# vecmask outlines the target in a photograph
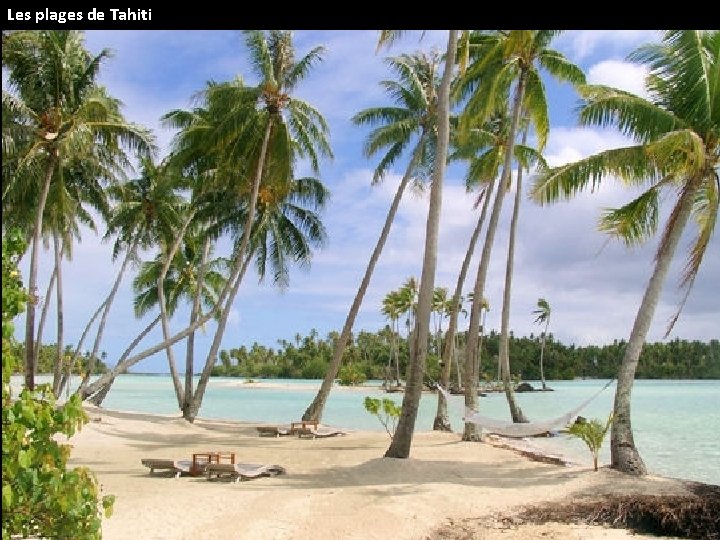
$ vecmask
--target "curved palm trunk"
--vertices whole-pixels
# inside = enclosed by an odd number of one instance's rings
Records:
[[[188,412],[192,401],[193,391],[194,359],[194,343],[195,331],[188,336],[187,340],[185,374],[185,384],[183,402],[181,406],[184,418]],[[201,294],[205,276],[207,260],[209,255],[210,245],[209,239],[205,238],[203,253],[200,265],[197,282],[197,287],[190,316],[190,324],[192,325],[197,319],[199,315],[201,307]]]
[[[442,80],[438,92],[437,104],[438,136],[430,196],[424,254],[415,324],[415,329],[405,392],[403,397],[402,410],[393,439],[384,457],[405,458],[409,457],[418,409],[421,396],[428,342],[428,338],[437,259],[437,249],[439,225],[441,213],[443,180],[446,166],[449,135],[449,92],[457,45],[457,30],[450,30]]]
[[[693,181],[684,190],[669,220],[666,235],[662,240],[656,258],[655,267],[640,304],[618,373],[614,407],[614,413],[611,431],[611,467],[623,472],[642,476],[648,472],[634,442],[631,421],[631,395],[635,374],[642,349],[653,318],[666,276],[683,231],[690,217],[696,188],[698,182]]]
[[[36,212],[33,234],[28,284],[28,290],[32,300],[27,303],[27,310],[25,330],[25,385],[30,391],[35,389],[35,324],[38,268],[43,216],[52,179],[58,159],[57,149],[52,149],[49,155],[47,168]]]
[[[514,390],[510,378],[509,343],[509,325],[512,283],[514,260],[515,243],[522,193],[522,166],[518,165],[515,197],[510,229],[503,299],[501,318],[501,330],[499,354],[501,360],[503,385],[513,422],[518,423],[528,422],[516,400]],[[527,138],[527,129],[523,135],[523,145]]]
[[[57,278],[56,291],[57,307],[57,348],[53,374],[53,391],[55,395],[59,397],[60,385],[62,377],[62,373],[64,353],[64,319],[63,300],[62,269],[62,250],[58,235],[54,233],[53,237],[55,256],[55,271]]]
[[[547,389],[546,383],[544,375],[544,362],[543,364],[544,356],[544,351],[546,340],[547,332],[549,324],[549,317],[546,321],[545,327],[542,338],[541,345],[541,351],[539,365],[540,369],[541,381],[543,391]]]
[[[402,198],[419,158],[419,152],[426,134],[422,133],[413,156],[397,189],[384,223],[380,236],[372,253],[359,287],[348,314],[341,333],[335,345],[333,355],[320,388],[317,394],[302,416],[302,420],[311,420],[320,421],[333,384],[337,376],[344,352],[351,334],[353,326],[370,282],[373,273],[387,239]],[[399,367],[396,347],[396,371],[397,383],[400,384]]]
[[[72,356],[63,367],[63,375],[58,394],[56,395],[60,395],[64,389],[68,388],[72,367],[77,358],[79,357],[80,351],[94,321],[98,318],[104,307],[107,300],[104,300],[96,310],[84,329],[80,339]],[[85,397],[81,392],[81,397]]]
[[[100,406],[108,393],[116,377],[126,371],[129,365],[123,364],[125,360],[133,350],[140,342],[155,326],[161,319],[159,314],[131,343],[125,350],[112,370],[104,374],[96,381],[88,385],[85,389],[87,394],[81,396],[84,400],[88,395],[93,397],[89,400],[97,406]]]
[[[163,337],[164,342],[170,338],[169,321],[164,290],[164,282],[173,259],[182,242],[187,228],[195,215],[192,211],[186,218],[181,229],[175,237],[174,241],[167,255],[157,281],[158,299],[158,304],[160,312]],[[166,355],[179,409],[183,408],[184,395],[183,386],[178,373],[175,361],[172,345],[168,345],[166,349]]]
[[[185,419],[192,423],[197,416],[200,409],[206,388],[213,368],[215,363],[226,325],[228,317],[238,290],[248,266],[251,261],[254,253],[250,252],[246,258],[239,275],[238,275],[219,320],[213,342],[207,356],[205,365],[199,379],[197,388],[193,396],[192,402],[186,414],[183,415]]]
[[[267,123],[260,152],[256,173],[253,181],[247,216],[240,245],[236,255],[236,263],[242,261],[238,274],[231,278],[232,288],[229,293],[224,307],[221,312],[213,342],[206,358],[206,362],[198,383],[192,402],[184,416],[189,422],[193,422],[199,412],[210,375],[220,346],[231,307],[253,254],[249,249],[252,227],[254,219],[259,191],[268,151],[268,146],[274,119],[270,116]],[[248,252],[246,257],[243,255]]]
[[[482,209],[475,227],[471,236],[466,254],[461,266],[452,300],[452,304],[442,357],[441,386],[446,389],[449,387],[452,361],[454,356],[455,338],[462,291],[473,254],[485,219],[494,182],[490,182],[483,195],[484,199]],[[436,414],[433,425],[433,430],[451,431],[451,426],[448,414],[445,395],[438,391],[438,401]],[[458,384],[460,385],[460,374],[458,365]]]
[[[511,178],[512,157],[514,149],[514,138],[518,128],[525,83],[525,77],[521,75],[516,89],[513,106],[513,112],[501,181],[498,187],[490,218],[474,288],[466,348],[465,371],[465,407],[477,411],[477,376],[474,372],[476,360],[481,307],[490,259],[505,193],[509,185]],[[463,440],[478,440],[480,436],[476,424],[467,422],[464,429]]]
[[[480,329],[478,342],[477,359],[476,371],[478,378],[478,383],[479,383],[481,371],[482,346],[486,325],[487,309],[483,308],[482,311],[482,321],[480,325]]]
[[[57,264],[55,263],[46,291],[46,293],[44,297],[46,300],[43,305],[35,339],[35,363],[36,375],[37,373],[37,368],[39,361],[39,354],[42,343],[42,338],[44,333],[44,329],[50,305],[49,299],[53,294],[57,276]]]
[[[83,377],[78,391],[87,385],[95,367],[95,360],[99,350],[104,330],[112,303],[122,280],[125,271],[137,248],[140,238],[140,232],[135,237],[132,244],[129,248],[124,259],[112,288],[105,302],[95,339],[93,346],[92,352],[88,360],[87,371]]]

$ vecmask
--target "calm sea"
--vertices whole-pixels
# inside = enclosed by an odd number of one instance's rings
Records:
[[[635,441],[650,471],[656,474],[720,484],[720,381],[640,381],[634,385],[632,407]],[[207,418],[276,423],[287,423],[300,417],[315,395],[320,382],[315,380],[259,380],[261,388],[245,384],[243,379],[227,378],[211,378],[199,416]],[[166,414],[178,413],[170,375],[127,375],[119,376],[103,405],[109,409]],[[572,409],[604,386],[607,381],[597,380],[547,382],[554,392],[517,394],[520,406],[531,421],[555,418]],[[360,389],[333,388],[323,418],[323,423],[353,429],[383,431],[381,424],[364,410],[363,401],[365,396],[390,397],[400,404],[403,396],[381,392],[379,383]],[[585,465],[591,464],[589,452],[581,441],[564,435],[548,438],[532,438],[530,444]],[[580,413],[587,418],[606,419],[612,408],[615,387],[613,383]],[[480,399],[480,414],[510,421],[505,394],[490,394]],[[421,401],[416,430],[431,430],[438,397],[432,393],[425,393]],[[449,408],[454,430],[461,431],[462,396],[454,396]],[[603,447],[600,463],[609,463],[609,436]]]

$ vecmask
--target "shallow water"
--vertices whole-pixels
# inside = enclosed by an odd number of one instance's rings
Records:
[[[632,403],[632,418],[635,441],[650,473],[720,484],[720,381],[639,381],[634,384]],[[321,381],[313,380],[258,380],[259,386],[245,384],[243,379],[217,377],[210,380],[200,415],[209,418],[275,423],[287,423],[300,417],[315,395]],[[103,405],[110,409],[175,415],[178,411],[170,375],[127,375],[119,376]],[[518,402],[529,419],[538,421],[557,417],[574,408],[605,385],[604,379],[578,381],[549,381],[548,385],[555,391],[517,394]],[[381,391],[377,381],[372,386],[352,389],[337,387],[331,392],[323,418],[323,423],[350,429],[381,431],[385,428],[364,410],[364,396],[389,397],[400,405],[402,394],[387,394]],[[582,442],[565,434],[548,438],[532,438],[531,444],[551,453],[560,454],[573,461],[587,465],[591,463],[590,454]],[[612,408],[615,386],[611,385],[579,413],[587,418],[606,419]],[[504,394],[489,394],[480,399],[480,414],[510,421],[510,416]],[[431,430],[436,408],[436,393],[425,393],[421,399],[416,430]],[[454,431],[462,430],[463,396],[453,396],[449,408]],[[609,435],[601,451],[600,464],[609,464]]]

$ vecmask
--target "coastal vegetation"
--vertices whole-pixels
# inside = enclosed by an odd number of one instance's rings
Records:
[[[629,406],[635,378],[719,378],[718,341],[646,343],[659,299],[683,234],[695,234],[682,276],[683,297],[668,332],[684,306],[713,236],[719,203],[720,31],[667,31],[658,43],[643,46],[629,57],[647,71],[645,97],[604,86],[588,85],[583,71],[550,46],[561,31],[539,30],[448,31],[443,54],[418,52],[388,58],[393,78],[382,82],[386,101],[355,113],[353,123],[369,129],[363,153],[380,159],[368,180],[376,185],[401,164],[403,172],[341,331],[320,339],[316,332],[280,343],[276,350],[256,343],[220,350],[238,293],[250,270],[282,290],[290,286],[290,267],[308,267],[331,235],[322,218],[331,193],[320,178],[321,162],[333,158],[327,121],[319,110],[296,94],[327,55],[323,45],[298,55],[291,31],[243,31],[252,85],[239,75],[228,81],[209,81],[196,95],[192,108],[167,111],[161,121],[175,133],[167,155],[159,159],[153,133],[123,118],[121,104],[97,80],[110,51],[91,55],[80,31],[4,31],[2,59],[8,85],[3,90],[3,242],[17,228],[23,232],[29,259],[24,344],[6,346],[25,361],[7,364],[7,373],[22,369],[27,393],[35,390],[35,374],[46,369],[54,375],[43,406],[67,391],[71,374],[80,373],[83,380],[67,403],[77,408],[83,399],[100,405],[117,377],[153,354],[165,355],[180,413],[190,423],[198,417],[210,375],[323,379],[317,394],[304,411],[302,419],[319,421],[335,381],[353,385],[368,379],[384,380],[386,388],[404,391],[396,427],[386,457],[409,457],[422,388],[437,381],[464,392],[466,407],[477,409],[478,384],[497,380],[502,386],[514,422],[527,421],[514,396],[516,379],[551,379],[618,378],[611,430],[612,467],[641,475],[647,471],[633,440]],[[651,275],[628,339],[601,346],[562,345],[549,332],[550,304],[541,297],[533,314],[544,327],[541,336],[514,337],[510,320],[516,247],[525,174],[531,177],[533,202],[546,205],[617,179],[636,192],[631,202],[602,214],[599,229],[632,247],[652,237],[664,222]],[[390,325],[374,332],[353,327],[406,190],[411,183],[425,186],[429,201],[417,262],[422,272],[386,297],[381,307]],[[90,306],[79,343],[67,345],[63,271],[83,231],[105,227],[104,238],[114,242],[107,259],[121,263],[104,296]],[[581,98],[579,123],[620,132],[630,144],[553,167],[543,157],[550,124],[545,78],[571,85]],[[475,224],[452,296],[436,280],[445,170],[449,162],[467,170],[465,185],[481,210],[466,217]],[[101,351],[121,282],[133,272],[134,315],[148,324],[137,336],[125,336],[128,345],[120,357],[103,359]],[[502,297],[496,304],[501,317],[499,332],[486,329],[488,276],[500,228],[504,198],[513,191]],[[468,299],[468,330],[458,329],[464,287],[475,247],[484,230],[484,239]],[[195,361],[196,334],[212,324],[212,336],[201,366]],[[435,429],[448,430],[446,405],[439,395]],[[56,337],[45,339],[45,322],[52,304],[56,311]],[[159,325],[161,340],[138,351],[140,343]],[[397,39],[401,31],[381,31],[378,49]],[[40,264],[52,270],[44,295],[40,295]],[[478,440],[476,425],[466,423],[463,440]],[[184,367],[175,358],[178,345],[185,344]],[[75,429],[83,419],[79,413],[66,421]],[[95,335],[86,353],[83,341]]]
[[[221,350],[218,364],[213,369],[213,375],[238,377],[321,379],[330,361],[337,333],[333,332],[323,339],[314,331],[305,336],[298,334],[291,340],[281,339],[276,347],[268,347],[257,343]],[[647,343],[643,350],[636,377],[642,379],[720,379],[720,340],[705,342],[683,340],[678,338],[665,342]],[[610,379],[615,377],[627,344],[626,340],[614,340],[611,344],[582,346],[561,343],[551,333],[545,337],[544,372],[547,380],[570,380],[578,378]],[[364,380],[385,380],[389,361],[396,354],[393,333],[389,326],[377,332],[360,331],[352,337],[344,354],[343,364],[362,374]],[[543,346],[542,336],[515,337],[511,331],[509,339],[513,352],[513,378],[540,382],[541,376],[538,360]],[[481,366],[479,382],[491,382],[497,380],[497,363],[500,337],[497,331],[491,329],[483,339],[481,355],[485,360]],[[427,383],[440,380],[440,360],[436,353],[430,352],[425,379]],[[408,339],[402,336],[398,341],[398,357],[401,376],[406,372],[409,356]],[[451,385],[458,385],[457,372],[453,367]],[[465,343],[465,332],[459,332],[458,339],[461,344]]]

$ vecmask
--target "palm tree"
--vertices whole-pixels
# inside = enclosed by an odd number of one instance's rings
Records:
[[[458,31],[450,29],[449,33],[442,78],[437,95],[437,141],[433,164],[433,170],[428,214],[425,237],[425,245],[419,291],[414,338],[415,346],[411,348],[408,375],[406,379],[406,390],[403,397],[402,410],[391,444],[385,454],[386,457],[407,458],[409,455],[422,391],[430,325],[430,317],[437,259],[438,234],[442,200],[442,190],[448,150],[450,127],[450,88],[455,61]]]
[[[539,178],[533,189],[534,198],[542,204],[569,197],[590,185],[595,188],[610,174],[630,185],[643,186],[643,193],[621,208],[605,211],[600,222],[600,229],[634,246],[657,232],[661,192],[666,191],[675,199],[655,256],[655,265],[638,310],[618,373],[611,436],[611,467],[633,474],[646,474],[646,467],[634,443],[630,408],[632,388],[640,354],[650,327],[665,279],[684,229],[692,216],[697,223],[698,232],[680,283],[686,288],[686,295],[668,330],[678,317],[700,267],[717,219],[719,195],[718,172],[720,165],[720,110],[720,31],[683,31],[665,31],[661,43],[641,47],[629,59],[649,66],[649,73],[645,82],[650,95],[648,99],[608,87],[590,86],[582,90],[584,102],[579,112],[580,123],[587,125],[614,126],[636,143],[632,146],[604,151],[575,162],[552,169]]]
[[[400,386],[399,352],[398,348],[399,326],[399,320],[402,313],[401,303],[398,291],[391,291],[384,297],[381,310],[384,315],[390,319],[391,325],[391,358],[394,358],[395,364],[395,371],[396,385]]]
[[[551,315],[551,307],[547,300],[543,298],[539,298],[537,302],[537,309],[532,312],[536,316],[535,323],[545,325],[542,333],[541,346],[540,359],[539,363],[542,386],[543,391],[547,389],[544,374],[544,369],[543,364],[545,343]]]
[[[448,329],[442,356],[441,387],[449,388],[451,365],[455,356],[455,341],[458,313],[461,308],[462,291],[478,239],[484,223],[498,172],[503,159],[504,140],[502,132],[502,123],[497,119],[493,119],[480,128],[473,129],[464,137],[453,137],[456,148],[450,158],[454,160],[465,159],[470,161],[466,174],[465,183],[468,191],[479,185],[480,189],[475,208],[482,202],[482,208],[469,242],[461,267],[452,300],[452,307],[449,317]],[[438,391],[438,404],[433,426],[434,430],[451,431],[451,427],[444,394]],[[462,387],[460,372],[458,364],[458,387]],[[468,296],[472,302],[472,293]],[[479,375],[479,357],[477,362]]]
[[[295,60],[292,33],[287,31],[246,31],[245,35],[253,66],[262,80],[257,87],[245,87],[239,79],[231,83],[213,84],[201,95],[207,106],[191,111],[172,111],[165,116],[166,123],[182,128],[174,143],[178,166],[200,176],[200,181],[210,177],[213,185],[232,184],[236,190],[235,195],[244,195],[247,199],[242,238],[236,241],[230,276],[214,308],[191,325],[162,341],[126,359],[126,363],[132,365],[188,336],[212,317],[219,316],[217,328],[193,401],[194,405],[201,403],[205,388],[217,356],[229,313],[252,254],[249,250],[261,180],[272,186],[293,181],[293,165],[298,158],[307,159],[314,173],[319,172],[319,156],[333,157],[327,138],[328,127],[321,114],[308,103],[291,96],[292,90],[306,77],[310,70],[322,57],[323,47],[316,47],[299,60]],[[221,197],[226,191],[208,189],[208,195],[200,185],[198,189],[197,205],[203,195],[212,219],[213,197]],[[164,264],[169,265],[170,258],[179,242],[179,237]],[[159,301],[162,312],[164,302]]]
[[[323,382],[316,396],[303,415],[304,420],[320,420],[328,397],[338,372],[344,351],[376,265],[387,239],[405,189],[411,180],[419,181],[426,177],[437,144],[435,130],[436,123],[437,57],[418,54],[404,55],[386,60],[389,66],[397,76],[398,80],[386,80],[381,83],[396,102],[396,106],[376,107],[363,110],[352,118],[357,125],[378,125],[370,133],[365,144],[364,153],[368,157],[385,152],[373,174],[373,184],[378,184],[392,166],[403,154],[413,141],[415,142],[407,168],[398,186],[379,237],[371,256],[337,342]],[[399,384],[399,372],[396,379]]]
[[[38,194],[32,233],[31,254],[28,287],[31,295],[37,295],[37,277],[43,217],[48,194],[59,164],[70,157],[88,155],[98,150],[117,151],[121,143],[133,150],[149,151],[152,145],[151,137],[146,130],[125,121],[119,111],[119,102],[108,96],[104,89],[95,82],[101,63],[110,54],[106,49],[93,58],[84,47],[83,34],[76,31],[19,31],[3,35],[3,62],[13,94],[3,91],[3,110],[12,109],[17,122],[7,126],[7,132],[30,144],[20,146],[24,153],[17,161],[13,177],[3,185],[3,201],[10,190],[34,189]],[[26,361],[26,387],[34,389],[34,367],[35,303],[29,302],[27,309],[25,347]]]
[[[547,107],[544,88],[539,71],[540,66],[557,78],[575,83],[585,82],[583,72],[558,52],[548,48],[550,41],[559,32],[546,30],[512,30],[474,35],[475,58],[464,77],[461,86],[464,90],[473,89],[461,118],[461,129],[468,129],[473,123],[482,122],[496,114],[505,114],[511,90],[513,94],[506,140],[502,177],[497,190],[474,287],[474,298],[471,311],[467,346],[466,369],[465,406],[474,410],[477,406],[477,378],[473,372],[476,363],[477,345],[481,306],[494,238],[505,194],[510,187],[512,173],[511,169],[516,146],[515,142],[522,110],[526,111],[535,132],[538,150],[542,150],[547,139],[548,129]],[[514,422],[525,421],[524,415],[515,401],[507,372],[503,382]],[[505,358],[508,353],[508,326],[506,322],[500,338],[500,359]],[[464,440],[476,440],[479,436],[475,424],[466,422]]]
[[[109,220],[106,238],[116,236],[113,248],[113,259],[117,258],[124,249],[125,255],[117,275],[109,293],[102,303],[102,310],[90,357],[90,364],[78,390],[83,398],[87,397],[86,388],[94,368],[94,360],[98,353],[111,306],[129,264],[137,258],[137,250],[148,249],[155,245],[169,242],[176,234],[182,220],[182,212],[185,205],[184,200],[177,192],[182,186],[176,176],[167,173],[167,169],[162,166],[157,166],[149,159],[142,159],[141,164],[141,176],[131,181],[113,186],[109,190],[110,197],[118,202]],[[92,317],[87,326],[93,325]],[[76,353],[81,348],[79,342]]]

